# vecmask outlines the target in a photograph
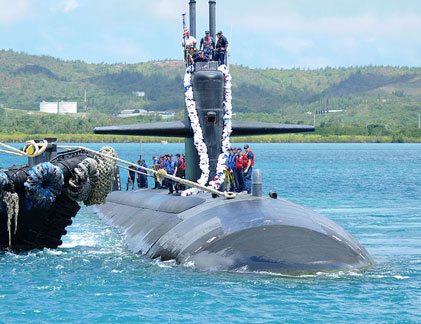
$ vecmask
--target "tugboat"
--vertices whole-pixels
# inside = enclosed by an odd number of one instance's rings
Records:
[[[130,192],[114,191],[108,195],[106,203],[94,206],[95,213],[106,223],[120,231],[124,236],[131,251],[163,260],[175,259],[179,264],[193,264],[197,269],[254,271],[287,274],[297,274],[369,268],[375,263],[367,252],[353,237],[337,224],[306,207],[278,198],[274,192],[268,197],[262,197],[261,170],[254,170],[252,194],[241,194],[234,198],[207,192],[198,193],[202,189],[192,188],[177,196],[158,190],[144,189]],[[186,178],[212,190],[220,190],[229,144],[229,136],[293,133],[314,131],[314,126],[231,121],[231,78],[227,66],[212,62],[197,62],[194,67],[190,65],[186,69],[184,83],[188,113],[184,121],[104,127],[94,128],[96,134],[146,135],[185,138],[186,166]],[[190,34],[196,37],[196,1],[190,0]],[[209,0],[209,23],[211,36],[215,38],[215,11],[216,1]]]
[[[21,151],[0,143],[4,147],[14,154],[28,156],[28,164],[9,167],[4,169],[0,169],[0,250],[8,250],[16,252],[47,248],[56,248],[62,244],[61,237],[66,234],[66,227],[72,224],[72,218],[76,215],[80,208],[78,201],[82,201],[87,205],[97,204],[105,201],[106,196],[112,189],[116,165],[115,161],[94,154],[81,149],[75,149],[57,153],[57,141],[53,138],[38,141],[30,141]],[[109,156],[115,156],[114,149],[105,146],[101,151]]]

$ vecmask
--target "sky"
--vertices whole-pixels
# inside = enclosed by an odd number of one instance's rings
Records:
[[[343,67],[369,65],[421,66],[421,0],[293,0],[216,0],[217,30],[222,30],[230,42],[231,62],[254,68],[306,68]],[[24,52],[29,54],[48,55],[67,60],[81,60],[91,63],[132,63],[168,59],[182,59],[182,13],[188,12],[188,0],[0,0],[0,48]],[[201,38],[208,27],[208,0],[197,0],[197,38]]]

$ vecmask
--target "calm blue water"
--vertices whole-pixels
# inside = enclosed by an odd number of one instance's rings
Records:
[[[99,221],[87,208],[83,207],[68,230],[63,246],[57,250],[37,251],[20,255],[0,254],[0,323],[283,323],[421,323],[421,144],[253,144],[252,148],[256,156],[256,167],[263,169],[264,191],[276,190],[279,196],[308,206],[339,223],[364,245],[376,261],[376,266],[368,271],[290,278],[253,274],[202,272],[168,262],[157,262],[130,253],[119,235]],[[143,156],[150,162],[152,154],[175,153],[183,151],[183,144],[143,144]],[[138,160],[139,144],[113,144],[121,158]],[[24,163],[24,159],[0,154],[0,167]],[[93,148],[101,148],[101,144],[87,144]],[[125,170],[122,174],[123,183],[127,177]]]

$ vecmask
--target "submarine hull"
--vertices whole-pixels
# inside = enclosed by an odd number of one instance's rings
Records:
[[[206,194],[196,197],[168,196],[165,191],[149,190],[140,190],[129,192],[114,191],[108,196],[106,205],[95,205],[94,210],[107,224],[118,229],[124,236],[131,251],[163,260],[175,259],[179,264],[187,264],[203,270],[233,270],[276,273],[288,275],[295,275],[329,271],[367,268],[373,265],[373,260],[367,252],[352,236],[336,223],[305,207],[285,200],[241,195],[233,200],[214,198]]]

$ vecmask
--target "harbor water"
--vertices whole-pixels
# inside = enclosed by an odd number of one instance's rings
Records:
[[[261,169],[263,177],[263,194],[275,189],[279,197],[288,199],[311,208],[341,225],[363,245],[375,260],[375,266],[369,270],[287,277],[256,273],[220,272],[199,271],[190,266],[180,266],[171,261],[164,262],[133,254],[128,250],[122,237],[99,220],[88,207],[83,207],[68,228],[61,247],[56,250],[45,249],[16,255],[8,252],[0,252],[0,323],[421,323],[421,144],[252,144],[251,148],[256,156],[255,168]],[[149,166],[153,155],[183,152],[184,144],[142,144],[143,157]],[[111,144],[121,158],[131,161],[139,160],[139,144]],[[0,153],[0,168],[27,162],[24,158]],[[122,170],[121,175],[124,188],[127,180],[127,171]],[[98,150],[103,144],[83,144]]]

